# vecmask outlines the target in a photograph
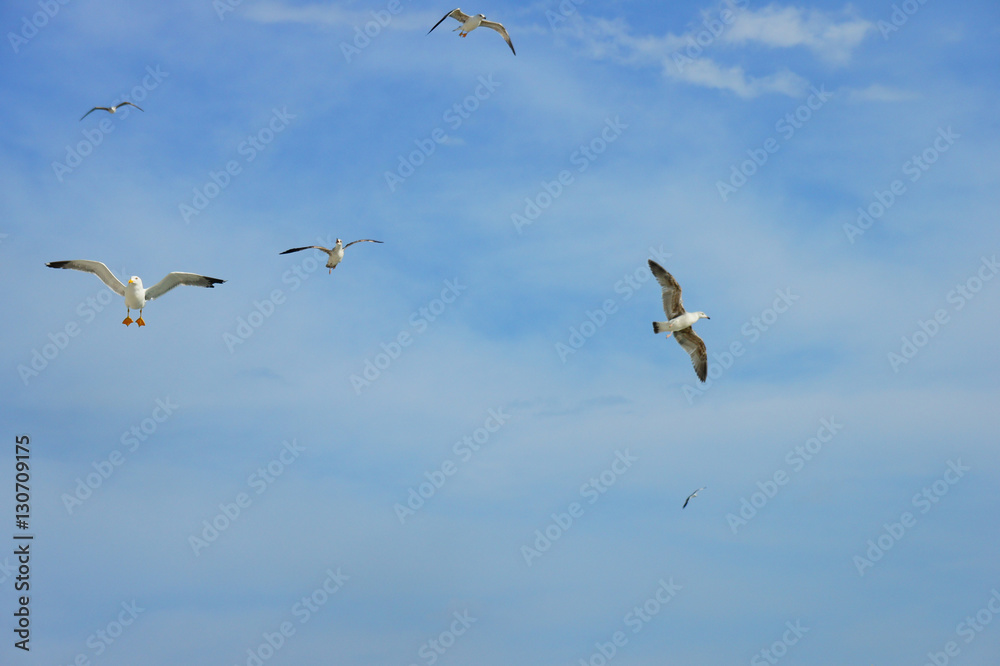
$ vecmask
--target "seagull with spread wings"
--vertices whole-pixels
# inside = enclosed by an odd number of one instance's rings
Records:
[[[320,246],[307,246],[289,249],[279,254],[287,254],[309,249],[317,249],[325,252],[328,256],[328,260],[326,264],[331,274],[344,257],[344,250],[348,247],[356,243],[365,242],[382,243],[382,241],[367,239],[360,239],[343,245],[342,240],[338,238],[334,247],[330,249]]]
[[[696,373],[701,381],[705,383],[707,376],[707,355],[705,343],[690,327],[701,318],[710,319],[704,312],[686,312],[682,302],[682,290],[678,283],[669,273],[653,260],[648,260],[649,267],[662,288],[663,306],[668,322],[653,322],[654,333],[666,332],[669,338],[672,332],[676,340],[690,356]]]
[[[698,493],[708,487],[702,487],[689,495],[682,506],[682,509],[686,507],[691,499],[697,497]]]
[[[515,56],[516,53],[508,33],[503,25],[497,22],[486,20],[485,15],[479,14],[471,16],[456,8],[440,19],[428,32],[428,34],[449,17],[456,19],[461,25],[453,31],[460,31],[460,37],[466,37],[468,33],[480,26],[489,28],[499,33],[505,39]]]
[[[148,289],[144,288],[140,277],[132,276],[125,285],[102,262],[86,260],[72,260],[68,261],[48,262],[47,266],[53,268],[71,269],[93,273],[112,290],[124,298],[127,309],[127,318],[121,322],[127,326],[133,322],[130,316],[130,309],[136,309],[140,312],[136,324],[141,327],[145,325],[142,315],[142,310],[148,302],[161,296],[179,285],[187,285],[211,288],[226,281],[191,273],[172,272]]]
[[[117,109],[123,106],[132,106],[142,111],[144,110],[132,103],[127,101],[125,101],[110,107],[94,107],[80,118],[81,121],[91,113],[97,110],[103,110],[113,114],[117,111]]]

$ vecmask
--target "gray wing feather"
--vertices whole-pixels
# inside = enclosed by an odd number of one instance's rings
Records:
[[[674,337],[682,347],[690,355],[692,363],[697,375],[702,382],[705,382],[707,377],[707,355],[706,346],[703,340],[694,332],[692,328],[687,328],[675,332]]]
[[[353,241],[342,246],[346,248],[356,243],[365,242],[382,243],[382,241],[375,240],[371,239],[358,239],[360,240]]]
[[[433,26],[428,32],[428,35],[445,20],[450,17],[454,18],[464,24],[470,17],[459,9],[458,7],[448,13]]]
[[[108,268],[105,264],[97,261],[85,260],[72,260],[64,261],[50,262],[46,264],[48,267],[78,270],[95,274],[106,285],[120,296],[124,296],[125,292],[125,286]]]
[[[177,272],[171,272],[157,283],[145,290],[145,300],[151,300],[155,299],[180,285],[185,285],[209,288],[214,288],[214,285],[224,283],[225,280],[203,276],[191,273]]]
[[[481,21],[480,25],[497,31],[505,40],[515,55],[517,55],[508,33],[504,26],[497,22],[485,20]]]
[[[648,263],[652,273],[661,286],[663,295],[663,308],[668,319],[673,319],[685,313],[685,311],[682,301],[682,292],[681,288],[673,276],[654,261],[650,259]]]
[[[287,254],[300,251],[307,249],[318,249],[323,251],[329,254],[332,250],[319,246],[306,246],[302,247],[294,248],[278,253],[281,254]]]

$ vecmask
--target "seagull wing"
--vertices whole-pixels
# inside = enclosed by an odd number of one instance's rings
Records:
[[[132,106],[140,110],[140,111],[144,111],[139,106],[127,101],[125,101],[115,106],[116,109],[122,106],[129,105],[127,106]]]
[[[303,247],[294,248],[278,253],[283,255],[308,249],[318,249],[325,252],[325,253],[329,254],[332,250],[319,246],[305,246]]]
[[[653,260],[647,260],[652,273],[661,286],[663,298],[663,308],[668,319],[673,319],[685,313],[685,311],[682,301],[682,292],[681,288],[673,276]]]
[[[678,342],[689,354],[691,358],[693,366],[700,380],[705,383],[707,376],[707,353],[704,341],[690,327],[675,332],[674,337]]]
[[[125,286],[119,279],[115,277],[105,264],[97,261],[83,260],[72,260],[68,261],[60,261],[47,263],[47,267],[56,268],[71,269],[93,273],[112,290],[121,296],[125,296]]]
[[[80,118],[81,121],[91,113],[94,111],[99,110],[104,110],[109,112],[109,113],[113,111],[110,108],[106,107],[94,107]]]
[[[480,24],[481,26],[490,28],[498,32],[505,40],[515,55],[517,54],[512,44],[511,40],[507,31],[503,25],[497,22],[485,20],[482,20]]]
[[[224,283],[224,280],[208,277],[191,273],[177,272],[171,272],[158,282],[151,287],[145,290],[145,300],[151,300],[155,299],[180,285],[186,285],[213,288],[217,284]]]
[[[682,509],[686,507],[691,499],[697,496],[700,491],[705,489],[707,487],[701,487],[689,495],[682,506]]]
[[[431,32],[446,19],[450,17],[454,18],[464,24],[470,17],[470,16],[461,11],[460,8],[456,8],[443,17],[429,30],[427,34]]]
[[[370,239],[358,239],[360,240],[353,241],[342,246],[346,248],[356,243],[365,242],[383,243],[381,241]]]

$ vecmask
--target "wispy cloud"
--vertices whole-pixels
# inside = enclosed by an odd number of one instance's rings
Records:
[[[719,62],[737,47],[755,45],[778,49],[804,47],[826,62],[840,64],[848,62],[853,51],[875,25],[844,10],[842,17],[822,11],[772,5],[756,10],[742,10],[734,3],[716,12],[703,12],[701,24],[682,34],[636,35],[626,20],[581,17],[567,25],[567,31],[582,44],[585,51],[594,59],[609,59],[624,65],[641,66],[661,64],[666,78],[701,86],[730,91],[742,97],[754,97],[768,92],[796,96],[802,94],[808,85],[804,78],[788,69],[761,75],[750,74],[740,65],[729,65]],[[710,57],[705,54],[714,49],[719,53]]]
[[[756,11],[750,10],[737,12],[731,26],[721,36],[721,41],[736,45],[755,43],[775,48],[806,47],[822,59],[839,64],[846,63],[854,50],[875,27],[873,23],[856,16],[848,8],[839,14],[845,18],[839,19],[834,15],[820,10],[795,7],[782,7],[772,4]]]
[[[849,92],[848,99],[852,101],[891,102],[907,101],[917,98],[916,94],[912,92],[875,83],[861,89],[854,89]]]

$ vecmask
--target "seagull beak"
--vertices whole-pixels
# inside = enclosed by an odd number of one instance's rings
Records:
[[[134,280],[130,279],[128,280],[128,284],[132,284]]]

